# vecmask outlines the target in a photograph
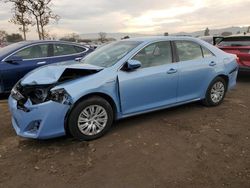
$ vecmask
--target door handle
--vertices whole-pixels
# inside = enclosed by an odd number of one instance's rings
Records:
[[[209,66],[215,66],[216,64],[217,63],[213,61],[209,63]]]
[[[168,70],[167,73],[168,74],[172,74],[177,72],[177,69],[172,68]]]
[[[38,65],[46,64],[46,61],[40,61],[42,62],[37,62],[37,66]]]
[[[82,57],[77,57],[79,58],[75,58],[75,61],[81,61]]]

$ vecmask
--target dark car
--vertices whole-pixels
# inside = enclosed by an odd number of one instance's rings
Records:
[[[217,43],[217,47],[226,52],[229,53],[237,55],[238,59],[237,60],[240,67],[239,71],[250,71],[250,36],[229,36],[231,37],[226,37],[219,39],[221,40]]]
[[[0,49],[0,93],[9,92],[16,82],[21,78],[27,73],[32,70],[40,66],[49,64],[62,62],[66,61],[75,60],[77,61],[81,59],[87,54],[93,51],[93,50],[85,46],[75,43],[66,42],[58,41],[24,41],[16,43],[7,46]]]

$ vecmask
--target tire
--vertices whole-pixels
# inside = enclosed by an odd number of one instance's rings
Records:
[[[209,107],[212,106],[216,106],[220,105],[223,101],[224,97],[225,97],[227,88],[226,81],[221,77],[217,77],[211,82],[206,92],[206,94],[205,98],[202,102],[204,105]]]
[[[93,97],[88,98],[78,103],[72,110],[69,115],[67,127],[71,135],[77,139],[87,141],[96,139],[104,135],[111,127],[113,122],[114,116],[113,110],[111,106],[106,100],[102,98],[97,96],[93,96]]]

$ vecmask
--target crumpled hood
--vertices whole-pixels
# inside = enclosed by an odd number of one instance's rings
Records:
[[[58,63],[38,68],[30,72],[22,79],[21,83],[23,86],[28,85],[37,85],[52,84],[57,82],[61,80],[65,80],[66,79],[61,77],[66,77],[69,79],[72,77],[77,77],[89,75],[100,71],[105,68],[92,65],[86,64],[77,63],[73,61],[69,61],[71,62]]]

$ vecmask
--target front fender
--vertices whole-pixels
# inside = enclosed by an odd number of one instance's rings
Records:
[[[119,93],[118,80],[116,79],[112,79],[114,80],[107,81],[106,83],[102,84],[97,87],[86,88],[81,90],[74,91],[66,87],[65,88],[72,98],[73,102],[73,106],[86,97],[89,96],[97,95],[105,98],[106,97],[109,99],[111,99],[115,107],[116,115],[117,117],[115,118],[119,118],[121,113],[121,109]]]

